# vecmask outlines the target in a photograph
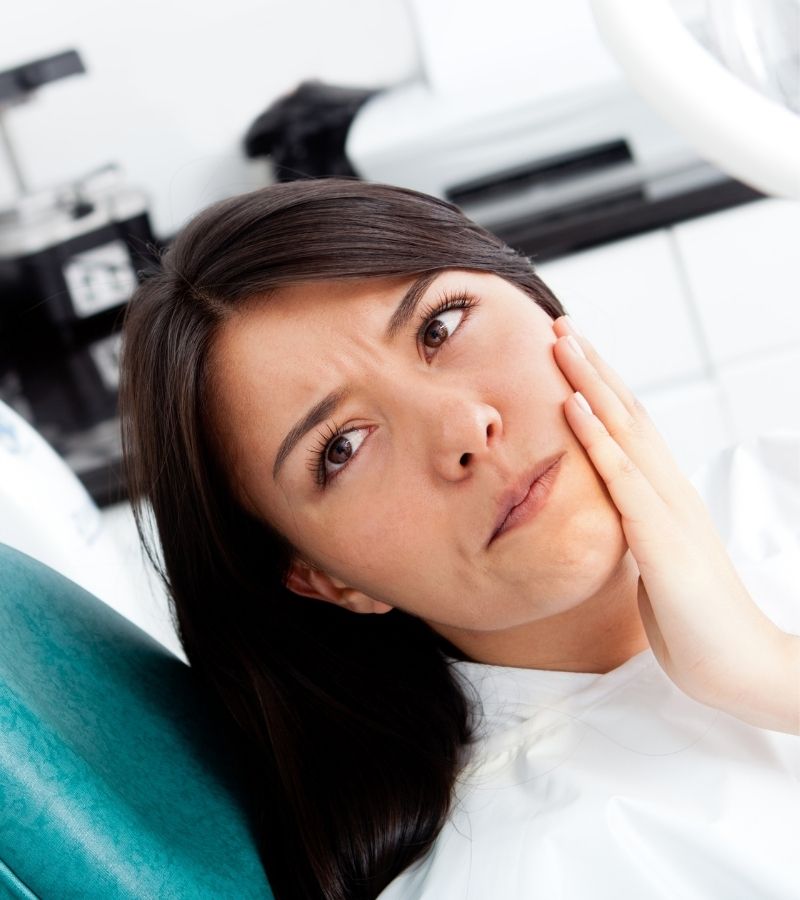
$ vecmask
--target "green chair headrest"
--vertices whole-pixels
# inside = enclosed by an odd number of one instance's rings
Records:
[[[0,544],[0,891],[19,898],[102,900],[149,898],[273,898],[255,848],[233,762],[194,682],[191,669],[135,625],[67,579],[26,555]]]

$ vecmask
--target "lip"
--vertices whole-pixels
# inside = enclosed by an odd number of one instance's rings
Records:
[[[539,462],[521,478],[520,482],[510,488],[502,495],[498,504],[499,510],[494,529],[488,543],[490,545],[500,536],[533,516],[545,503],[559,469],[559,463],[565,454],[561,452]]]

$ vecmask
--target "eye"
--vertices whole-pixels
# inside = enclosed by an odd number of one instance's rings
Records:
[[[464,309],[452,309],[437,316],[425,330],[422,340],[424,345],[434,350],[442,345],[461,323],[461,321],[464,317]]]
[[[474,298],[465,293],[449,296],[432,307],[424,309],[420,314],[421,326],[418,333],[418,339],[426,348],[436,350],[456,331],[468,314],[468,312],[477,302]],[[447,315],[451,311],[453,315]],[[455,315],[460,311],[460,315]]]
[[[325,487],[350,461],[363,441],[367,428],[347,428],[339,429],[334,425],[333,430],[322,437],[314,452],[312,459],[312,470],[315,474],[316,480],[321,487]],[[327,467],[328,463],[341,466],[331,472]],[[350,436],[361,434],[360,439],[351,440]]]

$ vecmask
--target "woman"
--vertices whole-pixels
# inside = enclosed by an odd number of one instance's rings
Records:
[[[132,301],[126,323],[120,397],[131,495],[152,507],[166,582],[186,656],[228,718],[247,769],[264,865],[277,898],[374,898],[390,884],[388,896],[446,896],[441,881],[404,883],[399,873],[418,872],[454,812],[455,788],[486,728],[467,675],[470,666],[602,675],[651,650],[686,697],[760,728],[800,733],[787,675],[798,674],[796,645],[755,606],[733,568],[698,495],[683,477],[641,406],[582,336],[573,336],[563,308],[526,260],[443,201],[398,188],[332,179],[279,184],[216,204],[190,221]]]

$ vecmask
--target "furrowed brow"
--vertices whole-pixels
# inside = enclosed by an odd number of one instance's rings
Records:
[[[347,398],[350,391],[347,385],[333,391],[307,411],[305,415],[291,428],[280,445],[273,467],[273,480],[277,480],[280,469],[297,444],[306,433],[332,415]],[[412,318],[422,297],[440,272],[435,271],[424,273],[418,277],[405,293],[391,317],[384,334],[384,341],[388,343],[402,330]]]

